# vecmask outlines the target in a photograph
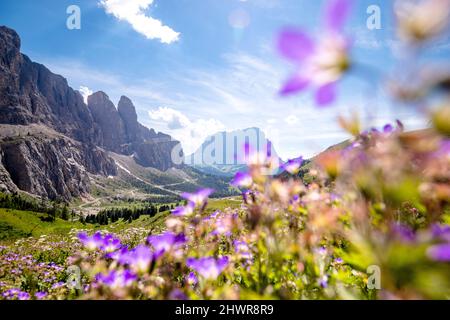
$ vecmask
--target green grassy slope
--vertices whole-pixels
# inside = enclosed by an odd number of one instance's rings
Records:
[[[78,222],[71,222],[60,219],[57,218],[54,222],[49,222],[43,221],[39,218],[47,216],[44,214],[27,211],[24,211],[0,208],[0,241],[18,239],[18,238],[34,236],[35,237],[45,234],[59,234],[63,235],[68,233],[73,228],[89,228],[89,226],[85,226]]]
[[[57,218],[54,222],[43,221],[39,218],[47,216],[45,214],[28,211],[24,211],[0,208],[0,242],[9,241],[13,241],[20,238],[29,237],[38,237],[42,235],[65,235],[72,229],[110,230],[112,232],[116,232],[128,228],[145,228],[154,233],[163,232],[165,219],[170,215],[169,211],[162,212],[152,217],[144,215],[138,219],[130,222],[119,220],[118,222],[104,226],[89,224],[83,224],[77,221],[74,222],[62,220]],[[240,197],[230,197],[232,198],[215,199],[211,199],[205,213],[211,213],[217,210],[223,210],[226,208],[239,208],[241,204]]]

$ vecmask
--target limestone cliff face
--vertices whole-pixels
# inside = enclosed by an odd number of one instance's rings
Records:
[[[57,137],[35,136],[29,136],[22,138],[2,141],[1,145],[2,163],[4,168],[8,171],[11,181],[20,189],[36,195],[44,196],[51,199],[61,199],[68,200],[72,197],[80,196],[90,192],[90,186],[88,172],[95,172],[99,174],[107,175],[116,173],[115,163],[102,151],[85,147],[79,142],[68,139],[62,136]]]
[[[104,92],[98,92],[88,97],[88,106],[96,123],[97,123],[100,128],[101,134],[101,140],[98,144],[108,150],[120,153],[121,151],[121,147],[126,141],[126,135],[125,126],[122,119],[116,109],[114,105],[109,98]]]
[[[132,142],[143,142],[145,139],[142,134],[135,107],[132,102],[128,97],[122,96],[118,104],[118,112],[122,120],[125,127],[127,141]]]
[[[108,152],[131,155],[143,166],[165,170],[174,166],[170,156],[172,148],[179,142],[173,141],[170,136],[158,133],[145,127],[138,122],[135,108],[130,99],[122,96],[117,109],[104,92],[98,92],[88,97],[88,107],[84,102],[80,93],[69,87],[66,79],[49,71],[45,66],[33,62],[26,56],[20,53],[20,39],[16,32],[6,27],[0,27],[0,191],[16,191],[17,188],[31,193],[48,197],[69,199],[89,192],[89,174],[100,175],[115,175],[117,171],[114,161],[109,157]]]
[[[100,136],[100,131],[93,118],[83,101],[81,94],[68,86],[66,79],[52,73],[44,66],[33,62],[26,56],[20,53],[20,39],[15,31],[4,27],[0,27],[0,123],[7,124],[20,124],[25,125],[33,123],[42,123],[70,137],[83,142],[98,143]]]

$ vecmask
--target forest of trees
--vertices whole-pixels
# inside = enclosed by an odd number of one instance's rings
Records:
[[[8,194],[0,193],[0,208],[4,208],[17,210],[30,211],[41,213],[45,213],[47,216],[40,219],[48,221],[53,221],[58,217],[65,220],[69,220],[71,216],[73,220],[75,212],[70,210],[67,204],[63,202],[54,201],[52,202],[43,199],[40,201],[17,194]]]
[[[121,219],[130,222],[137,219],[141,216],[146,215],[152,217],[159,213],[171,210],[175,208],[175,204],[154,204],[147,201],[143,205],[139,206],[119,207],[103,209],[99,213],[89,215],[85,217],[71,209],[66,203],[60,202],[50,202],[44,199],[38,200],[30,198],[17,194],[8,194],[0,193],[0,208],[37,212],[46,214],[40,219],[49,222],[53,222],[57,217],[66,220],[75,220],[75,217],[79,218],[80,222],[85,223],[105,225],[116,222]]]
[[[133,207],[111,208],[105,209],[94,215],[95,214],[88,215],[83,219],[82,217],[82,222],[93,224],[107,225],[107,224],[116,222],[121,219],[130,222],[136,220],[141,216],[145,215],[153,217],[158,213],[168,211],[174,209],[175,205],[171,205],[165,204],[158,206],[152,204],[141,207]]]

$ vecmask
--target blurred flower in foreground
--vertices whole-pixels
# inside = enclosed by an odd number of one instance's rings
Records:
[[[116,289],[125,287],[130,286],[133,282],[137,280],[137,276],[132,273],[128,270],[119,271],[113,270],[107,274],[98,274],[96,278],[98,282],[111,288],[112,289]]]
[[[301,157],[298,158],[289,160],[284,164],[280,167],[284,170],[291,174],[297,174],[299,171],[303,163],[303,158]]]
[[[194,286],[198,283],[198,279],[195,274],[194,272],[190,272],[187,278],[187,280],[188,284],[189,284],[193,286]]]
[[[100,248],[102,250],[109,253],[113,252],[121,248],[122,246],[120,240],[112,235],[106,235],[103,240],[103,242]]]
[[[187,266],[193,269],[198,272],[198,274],[207,279],[216,279],[228,265],[229,260],[228,257],[224,257],[217,259],[210,257],[205,257],[197,259],[193,258],[188,258],[186,262]]]
[[[237,172],[232,182],[232,185],[236,187],[238,187],[249,188],[252,184],[253,183],[251,175],[247,173],[239,172]]]
[[[121,263],[129,265],[132,270],[138,273],[143,273],[147,272],[154,257],[152,251],[147,246],[143,245],[138,245],[137,247],[123,254],[120,260]]]
[[[190,216],[194,212],[195,206],[193,203],[189,203],[185,206],[180,206],[172,210],[172,214],[176,216]]]
[[[395,14],[397,19],[399,36],[404,40],[413,43],[421,43],[436,37],[442,33],[448,25],[450,16],[450,0],[421,0],[417,1],[407,0],[395,1]]]
[[[297,70],[293,76],[288,80],[281,90],[281,95],[287,95],[296,93],[304,90],[310,86],[315,86],[317,90],[315,97],[316,103],[320,106],[324,106],[334,102],[336,95],[336,87],[338,82],[350,67],[349,54],[349,49],[350,45],[349,41],[342,33],[343,26],[349,14],[352,2],[351,0],[331,0],[326,8],[325,17],[325,35],[317,42],[301,30],[287,29],[280,34],[278,41],[278,48],[281,54],[287,59],[297,65]]]
[[[202,189],[200,190],[196,193],[190,194],[192,193],[183,193],[181,196],[196,206],[201,207],[206,202],[208,198],[214,191],[215,190],[210,189],[206,188],[208,189]]]
[[[427,253],[428,255],[432,260],[444,262],[450,262],[450,244],[442,244],[440,245],[435,245],[428,249]]]
[[[150,243],[157,252],[166,252],[170,250],[172,248],[176,246],[180,246],[186,242],[186,238],[184,234],[181,234],[177,235],[171,232],[167,232],[160,235],[149,236],[148,239],[148,243]]]
[[[78,234],[78,238],[85,248],[89,250],[95,250],[99,248],[104,245],[103,238],[100,232],[96,232],[93,236],[88,236],[85,232]]]

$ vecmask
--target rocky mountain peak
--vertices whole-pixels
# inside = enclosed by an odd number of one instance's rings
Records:
[[[138,119],[135,107],[130,99],[126,96],[122,96],[118,104],[118,111],[124,123],[126,131],[127,136],[127,140],[131,142],[139,141],[143,140],[140,134]]]
[[[121,151],[121,145],[126,142],[125,135],[125,127],[122,119],[112,101],[111,101],[106,93],[99,91],[88,97],[88,107],[91,111],[94,120],[100,128],[102,133],[102,139],[101,146],[108,150],[120,153]]]
[[[106,93],[102,91],[99,91],[94,93],[88,97],[88,106],[92,107],[93,108],[100,108],[111,111],[115,110],[115,106]]]
[[[172,140],[170,136],[149,129],[138,122],[136,110],[131,100],[123,95],[117,109],[106,93],[101,91],[95,93],[88,97],[87,108],[80,93],[72,89],[65,78],[52,72],[43,65],[34,62],[20,52],[21,41],[16,32],[6,27],[0,27],[0,189],[12,192],[17,189],[54,199],[58,197],[69,199],[89,192],[89,174],[108,176],[117,174],[116,165],[110,156],[111,152],[126,156],[133,156],[132,160],[143,166],[164,170],[175,166],[171,158],[171,152],[178,142]]]
[[[5,26],[0,26],[0,50],[6,50],[6,54],[8,51],[17,54],[20,52],[21,42],[19,35],[14,30],[9,28]],[[2,56],[5,52],[1,52]]]
[[[133,103],[129,98],[125,96],[121,96],[121,97],[118,104],[118,110],[120,114],[125,115],[129,115],[136,118],[136,122],[137,120],[137,116],[135,107]]]

